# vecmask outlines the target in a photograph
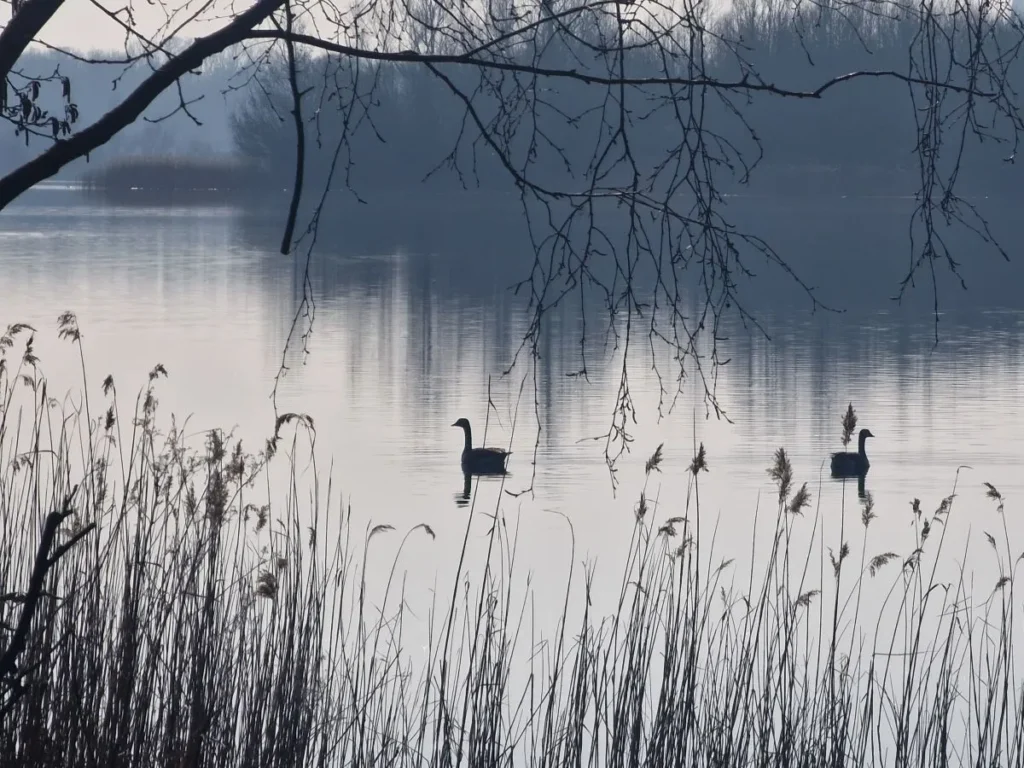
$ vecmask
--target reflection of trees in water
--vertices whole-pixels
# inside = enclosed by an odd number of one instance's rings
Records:
[[[414,206],[402,207],[339,205],[339,214],[320,228],[317,256],[310,262],[310,278],[319,296],[326,299],[366,295],[401,277],[421,336],[438,315],[467,310],[487,312],[484,321],[507,360],[522,339],[511,332],[517,322],[522,323],[527,296],[510,288],[529,276],[534,256],[523,231],[521,215],[512,206],[479,205],[458,213]],[[820,326],[833,336],[851,331],[850,316],[860,311],[887,310],[893,327],[929,320],[931,299],[922,292],[897,305],[884,275],[895,275],[905,268],[905,210],[911,201],[873,200],[819,203],[734,198],[729,204],[736,219],[767,232],[794,267],[806,275],[828,302],[846,315],[821,314]],[[970,289],[946,292],[948,311],[1023,306],[1018,286],[1019,263],[976,259],[962,265]],[[785,275],[771,270],[756,273],[757,290],[748,292],[748,306],[762,317],[765,331],[774,341],[792,315],[802,324],[806,302]],[[580,302],[545,320],[538,343],[567,341],[565,346],[550,352],[565,356],[565,373],[580,371],[581,340],[562,337],[582,329]],[[597,365],[608,326],[604,296],[586,286],[579,290],[588,319],[585,351]],[[281,219],[259,213],[240,214],[235,228],[240,241],[256,251],[272,251]],[[289,302],[300,299],[303,258],[261,258]],[[729,335],[729,358],[740,353],[733,345],[756,333],[732,318],[722,326]],[[684,288],[683,314],[699,303],[702,287],[697,274]],[[639,284],[655,272],[641,262],[634,273]],[[1004,236],[1023,237],[1024,227],[1005,227]],[[956,238],[950,239],[951,247],[966,245]],[[650,297],[640,292],[638,303]],[[979,320],[964,316],[967,324]]]
[[[358,389],[372,388],[368,354],[386,362],[385,376],[399,379],[407,394],[401,396],[426,412],[443,412],[459,396],[477,397],[483,411],[488,377],[492,375],[503,420],[515,402],[521,377],[528,376],[516,429],[530,433],[539,427],[540,451],[558,442],[595,435],[567,434],[558,417],[569,409],[580,409],[576,423],[592,424],[595,411],[609,415],[621,357],[612,345],[605,347],[604,308],[597,293],[587,294],[587,378],[569,376],[580,370],[581,315],[570,304],[546,315],[534,358],[526,354],[506,381],[500,378],[528,332],[526,301],[508,289],[533,260],[502,237],[486,238],[475,220],[458,230],[411,225],[409,216],[366,216],[343,236],[321,243],[310,270],[320,321],[315,343],[350,350],[352,363],[346,375],[363,379]],[[729,414],[762,420],[767,429],[778,429],[773,408],[780,390],[799,402],[803,416],[827,430],[850,397],[882,387],[927,397],[920,389],[922,378],[948,371],[957,364],[1004,367],[1019,355],[1015,314],[982,314],[987,295],[975,290],[959,296],[965,308],[943,318],[944,340],[936,350],[928,310],[895,306],[878,282],[858,273],[847,278],[837,272],[831,284],[841,286],[862,282],[876,291],[878,299],[851,306],[845,314],[811,313],[795,308],[784,290],[773,290],[773,277],[765,276],[757,308],[770,340],[735,320],[720,327],[731,361],[719,373],[723,403]],[[735,205],[744,215],[759,216],[793,239],[792,257],[824,271],[862,262],[879,271],[892,256],[878,242],[896,243],[903,234],[899,216],[884,216],[881,204],[861,200],[847,208],[807,208],[788,212],[747,199]],[[274,338],[283,339],[301,295],[302,272],[296,261],[274,255],[260,259],[267,273],[267,300],[277,305]],[[637,343],[630,365],[642,418],[655,420],[657,404],[649,347]],[[814,249],[816,234],[846,218],[851,210],[865,212],[838,250],[826,254]],[[676,415],[684,422],[704,416],[697,383],[685,379]],[[254,218],[240,228],[243,241],[272,253],[274,238],[262,239],[259,228],[273,225]],[[984,266],[996,272],[1017,269],[993,260]],[[842,297],[869,294],[866,288],[842,290]],[[802,223],[809,209],[814,213],[812,225]],[[525,468],[529,451],[516,457]],[[404,222],[389,230],[386,221]]]
[[[1018,71],[1019,19],[1001,7],[974,20],[960,5],[942,10],[894,5],[892,15],[859,3],[823,8],[808,27],[800,11],[779,3],[740,3],[712,20],[692,8],[618,3],[614,14],[600,2],[554,11],[546,3],[530,4],[505,19],[461,16],[465,9],[426,23],[411,8],[384,5],[335,20],[347,33],[331,40],[284,31],[246,29],[274,7],[272,2],[235,21],[231,33],[170,60],[159,78],[141,92],[138,108],[215,49],[243,39],[286,40],[287,58],[267,57],[241,65],[264,82],[232,123],[241,154],[266,160],[274,189],[295,181],[282,251],[289,252],[306,162],[310,163],[309,187],[401,189],[389,171],[408,172],[399,146],[448,168],[445,204],[450,204],[462,184],[518,194],[530,229],[532,261],[523,277],[528,309],[522,335],[531,365],[543,365],[554,307],[584,318],[593,296],[617,332],[616,351],[666,345],[676,352],[656,372],[663,393],[671,396],[684,382],[701,390],[717,412],[717,366],[732,353],[718,342],[737,319],[759,328],[761,305],[778,301],[820,307],[823,299],[784,253],[724,203],[723,193],[743,189],[763,157],[765,134],[781,151],[774,158],[802,164],[882,162],[887,170],[909,155],[917,161],[908,176],[921,195],[907,217],[914,236],[909,273],[919,269],[937,290],[936,264],[958,275],[945,225],[958,221],[991,246],[986,225],[954,190],[962,158],[999,162],[1005,148],[988,133],[1017,142],[1023,123],[1009,81]],[[98,140],[83,132],[0,187],[0,203],[94,147]],[[611,425],[609,462],[622,453],[636,419],[627,365],[622,364]],[[396,18],[425,33],[410,50],[383,54],[338,45],[337,40],[376,46],[373,22],[390,29]],[[864,259],[830,243],[827,250],[840,252],[832,274],[849,287],[864,270]],[[312,312],[311,275],[304,272],[295,324],[304,338]],[[296,172],[291,175],[290,130],[274,104],[293,102]],[[306,202],[327,225],[345,194],[317,204],[315,191]],[[898,175],[868,182],[868,189],[904,186]],[[110,120],[115,131],[139,114],[133,106]],[[304,121],[300,92],[322,105]],[[574,370],[590,375],[584,337]],[[483,244],[496,238],[484,222],[473,222]],[[879,66],[890,69],[833,76],[829,72]],[[775,106],[789,101],[815,106],[812,112]],[[307,161],[305,124],[317,132]],[[21,91],[26,119],[37,96]],[[342,216],[338,239],[357,228]],[[892,140],[896,133],[915,138],[907,148]],[[321,293],[332,295],[324,272],[319,276]],[[393,312],[378,317],[390,334]],[[392,217],[384,226],[406,227],[406,220]],[[826,73],[812,74],[816,57]]]

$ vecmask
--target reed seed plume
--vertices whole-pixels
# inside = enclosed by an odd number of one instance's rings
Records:
[[[283,427],[294,422],[299,424],[306,428],[315,438],[315,427],[313,418],[306,414],[302,414],[290,412],[277,415],[275,420],[274,429],[272,437],[268,438],[265,445],[265,452],[268,458],[273,458],[278,449],[281,438],[281,431]]]
[[[705,448],[703,442],[701,442],[698,449],[697,453],[691,461],[689,468],[690,473],[696,476],[700,471],[709,472],[709,466],[707,460]]]
[[[785,448],[780,447],[775,451],[773,464],[767,471],[769,475],[776,484],[778,489],[778,498],[780,506],[785,504],[785,500],[789,497],[793,479],[792,467]]]
[[[842,443],[844,447],[848,446],[856,429],[857,423],[857,417],[851,401],[842,419],[842,425],[843,429],[842,438]]]
[[[834,554],[833,550],[829,547],[829,555],[835,576],[838,580],[842,566],[843,561],[849,556],[850,550],[848,542],[843,542],[840,548],[838,559]]]
[[[821,594],[819,589],[815,589],[802,593],[795,602],[796,605],[800,607],[808,607],[814,598]]]
[[[788,509],[791,514],[802,514],[802,510],[810,505],[811,495],[805,481],[793,496],[788,505]]]
[[[58,316],[58,337],[62,339],[67,339],[76,342],[81,342],[81,336],[76,315],[73,312],[67,311]]]
[[[662,453],[663,443],[658,445],[654,452],[647,461],[645,465],[645,474],[649,476],[652,471],[660,471],[660,467],[663,457]]]
[[[874,511],[874,498],[870,491],[865,491],[864,496],[861,502],[862,507],[861,520],[865,530],[870,524],[877,516]]]
[[[8,326],[4,334],[0,338],[0,348],[9,348],[13,347],[16,337],[23,332],[28,331],[33,334],[37,333],[37,329],[32,325],[25,323],[15,323]]]
[[[265,570],[260,572],[256,584],[255,593],[260,597],[272,600],[277,599],[278,589],[278,580],[277,576],[273,571]]]
[[[899,554],[892,552],[886,552],[872,557],[869,564],[869,574],[873,577],[884,567],[889,563],[900,558]]]
[[[634,510],[634,514],[637,520],[643,520],[648,512],[648,507],[646,493],[642,490],[640,493],[638,502]]]
[[[1001,515],[1004,511],[1004,499],[1001,493],[991,483],[985,482],[984,484],[986,488],[986,497],[998,501],[997,510]]]
[[[39,361],[38,357],[35,355],[34,348],[35,335],[33,332],[26,342],[22,358],[22,362],[25,366],[36,367]],[[30,386],[34,386],[34,382]]]

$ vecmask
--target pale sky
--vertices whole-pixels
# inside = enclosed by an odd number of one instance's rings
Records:
[[[154,35],[163,25],[166,19],[164,7],[174,10],[184,10],[186,6],[196,9],[201,5],[193,0],[171,0],[164,6],[144,0],[115,0],[66,0],[39,37],[52,45],[84,51],[104,49],[122,50],[126,31],[112,19],[105,15],[99,5],[113,12],[126,7],[131,8],[137,28],[145,35]],[[203,15],[208,21],[194,22],[185,28],[183,35],[189,37],[207,33],[223,25],[226,21],[209,20],[217,11],[212,9]],[[0,24],[6,25],[10,18],[11,9],[10,0],[0,0]],[[216,0],[212,7],[223,13],[228,12],[232,3]],[[243,1],[232,4],[242,8],[249,4]]]

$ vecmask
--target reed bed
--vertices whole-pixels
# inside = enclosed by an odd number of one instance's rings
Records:
[[[957,514],[954,492],[932,514],[911,506],[916,545],[910,553],[870,552],[868,542],[874,511],[870,496],[859,502],[859,524],[830,544],[810,544],[824,514],[780,447],[768,468],[777,493],[752,542],[749,566],[715,560],[713,523],[701,517],[700,480],[711,464],[701,445],[688,467],[669,469],[658,450],[645,464],[645,484],[631,509],[632,540],[616,593],[596,594],[594,569],[577,566],[556,594],[562,617],[548,626],[535,619],[536,592],[517,571],[517,543],[500,510],[470,510],[459,568],[425,614],[413,615],[405,598],[403,549],[412,538],[438,535],[427,525],[354,527],[352,513],[316,466],[311,419],[285,414],[267,444],[249,453],[232,437],[214,429],[192,438],[174,419],[161,419],[156,396],[166,371],[157,365],[126,414],[113,381],[104,381],[103,402],[51,399],[27,326],[11,326],[0,344],[0,764],[26,766],[363,766],[871,766],[1021,765],[1021,695],[1012,641],[1019,630],[1013,590],[1016,563],[1006,527],[988,542],[1003,576],[979,598],[964,568],[943,581],[948,519]],[[670,506],[657,498],[658,474],[687,471],[690,493]],[[88,381],[75,317],[64,315],[59,333],[78,348]],[[375,547],[388,536],[400,541],[392,560],[380,570]],[[481,552],[470,552],[473,526],[490,526]],[[1005,515],[999,490],[989,488],[992,514]],[[29,605],[34,609],[21,649],[17,637]]]
[[[202,196],[222,197],[226,194],[252,194],[265,180],[255,165],[232,156],[191,157],[187,156],[128,156],[113,159],[97,169],[92,169],[82,176],[83,186],[88,192],[118,200],[147,199],[153,196],[179,196],[184,198]]]

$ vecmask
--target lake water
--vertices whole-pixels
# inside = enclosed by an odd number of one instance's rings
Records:
[[[963,254],[970,290],[966,295],[946,282],[938,345],[927,285],[902,308],[889,300],[906,265],[905,201],[836,201],[808,210],[774,201],[744,201],[832,301],[849,309],[843,314],[816,313],[771,275],[763,279],[779,293],[758,310],[771,341],[731,323],[717,392],[733,423],[707,416],[700,390],[689,380],[673,411],[658,420],[658,382],[641,350],[629,375],[639,423],[631,425],[632,451],[620,459],[614,495],[602,436],[611,424],[620,372],[618,355],[594,341],[589,352],[589,381],[569,375],[579,369],[579,318],[569,310],[553,317],[535,370],[527,361],[502,377],[528,325],[523,301],[506,288],[530,266],[514,238],[496,225],[478,236],[456,232],[457,215],[409,220],[394,212],[340,213],[347,236],[318,245],[311,272],[317,312],[308,358],[293,353],[278,396],[279,410],[309,413],[316,423],[320,471],[329,469],[358,520],[405,529],[424,521],[438,533],[438,541],[410,543],[405,565],[425,577],[453,562],[468,514],[459,460],[463,434],[449,425],[464,415],[489,445],[512,446],[511,476],[474,485],[476,510],[492,512],[498,504],[517,525],[523,565],[555,579],[570,563],[570,536],[560,511],[574,523],[576,561],[588,559],[621,574],[619,559],[628,543],[645,460],[663,442],[664,462],[647,487],[662,519],[683,512],[694,444],[705,444],[711,472],[701,477],[700,500],[723,557],[748,552],[756,514],[774,510],[774,488],[766,471],[778,446],[788,449],[798,482],[807,481],[821,512],[827,546],[837,545],[841,524],[859,549],[856,486],[828,479],[827,456],[840,448],[840,419],[849,401],[876,438],[868,443],[872,466],[866,482],[877,512],[869,546],[909,553],[914,541],[910,503],[916,496],[929,511],[951,492],[960,466],[955,529],[984,585],[998,577],[981,532],[1000,525],[982,482],[992,482],[1007,498],[1011,522],[1024,495],[1024,435],[1021,270],[977,248]],[[123,398],[144,385],[147,371],[161,362],[171,375],[157,386],[162,414],[190,415],[193,434],[215,426],[232,429],[253,449],[273,430],[271,393],[301,289],[302,269],[278,252],[280,218],[222,208],[126,208],[95,205],[72,190],[33,193],[0,216],[0,266],[4,283],[1,323],[27,322],[39,329],[37,349],[54,395],[78,388],[79,362],[70,346],[57,338],[56,317],[66,309],[77,313],[83,335],[90,388],[112,373]],[[1004,241],[1021,243],[1004,216],[996,216]],[[486,519],[471,535],[485,537]]]

